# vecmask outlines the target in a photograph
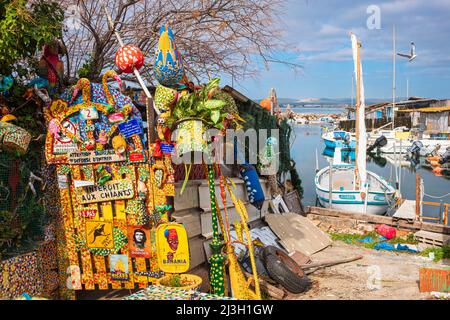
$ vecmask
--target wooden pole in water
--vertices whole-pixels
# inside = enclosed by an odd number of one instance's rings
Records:
[[[418,173],[416,173],[416,201],[415,206],[416,220],[420,220],[420,197],[421,193],[420,188],[420,180],[421,182],[420,174]]]

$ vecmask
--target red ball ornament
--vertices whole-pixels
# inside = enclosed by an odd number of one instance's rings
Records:
[[[118,50],[115,56],[115,62],[117,66],[122,72],[127,73],[132,73],[134,68],[139,69],[143,66],[144,62],[144,57],[141,51],[138,47],[131,45],[125,45]]]

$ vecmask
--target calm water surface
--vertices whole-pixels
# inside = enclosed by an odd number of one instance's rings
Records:
[[[321,138],[321,127],[318,125],[294,125],[294,129],[295,139],[291,147],[291,155],[296,162],[297,169],[302,180],[302,185],[304,189],[303,202],[304,206],[315,205],[316,201],[316,197],[314,181],[316,165],[316,149],[318,154],[318,161],[320,169],[328,165],[327,158],[322,154],[327,151]],[[425,193],[434,196],[441,196],[450,192],[450,179],[445,177],[440,177],[436,176],[428,169],[424,168],[419,165],[418,168],[412,167],[402,167],[400,171],[401,179],[401,192],[404,199],[415,200],[416,171],[420,173],[424,182]],[[396,179],[395,171],[396,165],[392,163],[383,155],[374,159],[368,156],[367,169],[378,174],[384,178],[395,187]],[[429,207],[424,207],[424,214],[427,213],[427,216],[437,216],[439,213],[439,208]],[[423,201],[439,202],[440,200],[425,196]],[[450,203],[450,195],[442,199],[443,203]],[[323,112],[317,109],[318,114]]]

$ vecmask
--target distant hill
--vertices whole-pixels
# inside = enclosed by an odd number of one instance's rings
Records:
[[[333,106],[337,107],[341,106],[350,105],[353,99],[349,98],[304,98],[300,99],[286,98],[278,98],[280,105],[285,107],[288,104],[295,106],[312,106],[312,105],[316,106],[320,105],[325,106]],[[370,105],[375,104],[386,102],[391,102],[392,98],[381,99],[379,98],[366,98],[366,105]],[[254,101],[259,102],[264,99],[254,99]],[[404,99],[400,97],[396,99],[399,101]],[[355,103],[354,99],[352,103]]]

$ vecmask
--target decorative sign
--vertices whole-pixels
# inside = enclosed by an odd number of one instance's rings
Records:
[[[58,174],[57,178],[58,184],[59,189],[68,189],[68,177],[66,175],[62,175]]]
[[[64,132],[60,132],[59,137],[54,140],[53,150],[53,154],[57,155],[64,154],[68,154],[74,152],[79,152],[77,144],[73,142],[70,138],[65,135]],[[64,120],[61,124],[64,129],[75,136],[79,133],[78,132],[77,125],[69,120]]]
[[[128,226],[128,238],[129,252],[131,257],[138,257],[151,258],[150,230],[148,228],[143,226]]]
[[[145,153],[143,152],[130,152],[128,156],[128,163],[130,164],[134,164],[145,163],[146,159]]]
[[[70,142],[71,143],[61,143],[56,140],[53,149],[53,154],[58,155],[76,152],[79,152],[78,146],[74,143]]]
[[[174,145],[172,144],[168,144],[162,143],[161,146],[161,150],[164,155],[173,155],[175,154],[174,149]]]
[[[152,278],[156,278],[158,279],[163,277],[164,275],[165,277],[165,273],[161,271],[159,272],[146,271],[144,272],[134,272],[135,275],[139,276],[143,276]]]
[[[103,163],[117,162],[126,161],[126,159],[123,155],[119,155],[114,152],[114,150],[97,150],[93,151],[87,151],[71,153],[69,155],[69,164],[76,164],[80,165],[84,164]]]
[[[129,280],[128,258],[128,256],[127,255],[117,254],[113,254],[115,255],[110,255],[110,263],[111,279],[114,280],[124,281]]]
[[[92,186],[88,186],[75,189],[77,193],[77,197],[80,204],[86,204],[93,203],[110,201],[115,200],[122,200],[129,199],[133,198],[134,194],[134,190],[132,182],[128,180],[114,180],[106,183],[102,186],[98,185]]]
[[[189,267],[189,255],[188,238],[187,233],[183,225],[175,223],[166,223],[158,226],[156,233],[157,254],[159,266],[161,270],[167,273],[183,273],[188,271]]]
[[[80,110],[80,114],[83,119],[86,120],[94,120],[98,119],[98,112],[96,108],[94,107],[89,107],[91,108],[87,108]]]
[[[97,221],[86,221],[86,243],[88,248],[105,249],[114,249],[113,234],[113,227],[111,222]]]
[[[98,211],[97,209],[82,209],[80,212],[80,216],[82,217],[91,218],[95,217],[97,215]]]
[[[96,184],[95,183],[94,181],[78,180],[74,180],[74,187],[76,188],[88,186],[92,186]]]
[[[124,138],[129,138],[133,136],[134,135],[138,135],[142,134],[142,129],[137,119],[133,119],[127,122],[121,123],[118,125],[120,132],[126,137]]]

